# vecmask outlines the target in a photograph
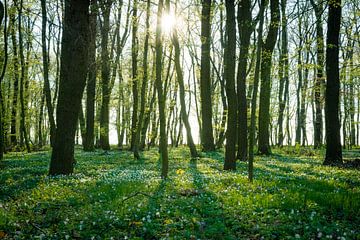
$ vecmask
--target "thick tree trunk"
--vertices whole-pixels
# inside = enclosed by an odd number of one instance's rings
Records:
[[[85,87],[88,64],[88,44],[90,39],[89,34],[89,0],[65,0],[65,7],[64,26],[62,39],[61,58],[61,66],[60,75],[59,92],[56,115],[57,125],[49,172],[50,175],[65,174],[70,174],[73,172],[75,160],[74,157],[74,147],[75,135],[84,87]]]
[[[271,150],[269,142],[270,134],[269,135],[270,113],[270,104],[271,82],[271,77],[272,55],[277,39],[279,25],[280,19],[279,4],[279,0],[270,0],[271,17],[270,26],[268,34],[265,42],[262,48],[261,76],[260,100],[259,119],[259,136],[258,143],[259,147],[258,149],[259,153],[267,155],[271,153]]]
[[[201,26],[201,58],[200,81],[201,112],[202,125],[201,130],[201,142],[203,151],[211,151],[215,150],[213,134],[212,119],[212,107],[211,88],[210,65],[210,54],[211,32],[211,0],[202,0]]]
[[[225,3],[226,9],[226,43],[224,55],[225,56],[224,63],[224,68],[226,87],[226,93],[228,101],[228,112],[227,123],[226,138],[225,155],[224,170],[236,170],[236,146],[237,124],[237,100],[235,88],[235,72],[236,50],[236,22],[234,0],[230,0]]]
[[[326,154],[324,162],[324,165],[337,165],[342,164],[342,152],[340,136],[339,106],[340,79],[339,76],[339,41],[341,18],[341,0],[329,0],[328,3],[329,7],[328,20],[327,45],[326,50],[326,71],[327,79],[326,88],[325,109],[326,131]]]

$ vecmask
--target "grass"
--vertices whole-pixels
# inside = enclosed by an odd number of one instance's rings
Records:
[[[221,152],[208,153],[196,161],[191,160],[186,148],[170,149],[170,168],[169,179],[165,181],[160,179],[160,165],[156,148],[145,152],[142,159],[138,161],[134,160],[131,153],[118,151],[86,153],[76,150],[77,165],[73,176],[47,177],[50,152],[39,152],[30,154],[14,153],[7,154],[0,171],[0,238],[11,239],[360,239],[360,175],[358,170],[327,167],[322,166],[319,153],[307,154],[311,151],[283,150],[275,150],[271,157],[257,157],[255,162],[254,183],[250,184],[247,179],[247,165],[243,162],[238,162],[238,171],[226,172],[222,170],[223,156]]]

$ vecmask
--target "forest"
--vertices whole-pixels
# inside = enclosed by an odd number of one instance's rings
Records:
[[[360,0],[54,0],[0,0],[0,239],[287,239],[360,239]]]

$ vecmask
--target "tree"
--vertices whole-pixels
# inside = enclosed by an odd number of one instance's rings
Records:
[[[18,23],[19,43],[19,47],[20,63],[21,67],[20,78],[20,109],[21,110],[20,115],[21,116],[20,123],[20,130],[24,139],[27,152],[31,152],[27,131],[25,124],[26,118],[26,112],[24,95],[25,75],[25,68],[26,68],[24,52],[23,45],[23,39],[22,22],[23,0],[20,0],[20,3],[18,7]]]
[[[235,88],[235,78],[236,44],[236,24],[234,0],[230,0],[225,2],[226,10],[226,42],[224,56],[224,69],[227,99],[228,99],[228,110],[227,125],[226,138],[225,155],[224,170],[236,170],[236,158],[235,154],[236,150],[237,120],[237,100]]]
[[[141,92],[140,111],[138,123],[137,125],[135,139],[133,148],[134,152],[134,157],[138,159],[140,158],[139,152],[141,135],[144,123],[145,110],[146,98],[146,92],[148,81],[148,62],[147,64],[148,58],[149,39],[150,35],[150,0],[147,0],[146,17],[146,32],[144,45],[143,62],[143,76],[141,88]]]
[[[180,45],[178,39],[177,30],[175,26],[175,28],[172,37],[172,41],[174,46],[175,52],[175,63],[176,73],[180,91],[181,118],[184,124],[186,130],[187,138],[187,144],[189,147],[192,159],[193,158],[197,158],[198,156],[197,150],[192,137],[190,124],[188,119],[188,115],[186,107],[185,98],[185,89],[182,68],[180,64]]]
[[[110,150],[109,137],[109,108],[111,91],[110,84],[110,65],[108,43],[109,39],[110,23],[110,12],[113,1],[111,0],[100,0],[99,3],[101,9],[101,13],[103,18],[102,21],[102,25],[100,29],[101,33],[101,77],[102,99],[100,117],[100,145],[103,150]]]
[[[314,93],[315,109],[315,113],[314,136],[314,148],[319,148],[322,143],[322,104],[321,97],[322,87],[324,79],[323,73],[324,65],[324,45],[323,26],[322,22],[323,6],[323,0],[318,0],[318,4],[315,3],[314,0],[310,0],[311,3],[315,12],[316,20],[316,32],[317,54],[317,75],[315,81]]]
[[[248,177],[250,182],[254,181],[253,180],[253,172],[254,150],[255,141],[256,121],[257,98],[259,84],[261,59],[262,53],[262,42],[264,18],[264,13],[266,6],[266,0],[261,0],[260,4],[259,15],[259,26],[257,32],[256,55],[256,61],[254,73],[254,80],[252,97],[251,102],[251,116],[250,120],[249,143],[249,149],[248,172]]]
[[[243,0],[238,3],[238,29],[240,37],[240,49],[238,66],[237,85],[238,107],[238,149],[237,158],[246,162],[247,158],[247,130],[248,132],[247,123],[247,110],[246,87],[246,80],[247,70],[248,54],[251,34],[253,30],[251,12],[251,1],[247,0]]]
[[[64,27],[62,36],[61,59],[59,91],[56,113],[56,123],[57,127],[55,135],[54,144],[51,159],[49,173],[50,175],[65,174],[72,174],[75,162],[74,155],[75,134],[77,126],[82,96],[86,81],[86,75],[88,67],[88,47],[90,38],[89,35],[89,0],[65,0],[65,6]]]
[[[279,0],[271,0],[270,3],[271,18],[270,25],[267,37],[263,46],[262,47],[261,77],[260,97],[259,120],[259,130],[258,149],[259,153],[267,155],[271,153],[269,141],[270,133],[269,134],[270,116],[270,103],[271,81],[271,76],[272,56],[273,52],[277,39],[279,25],[280,19],[279,4]]]
[[[201,128],[201,142],[203,151],[213,151],[215,148],[213,135],[212,118],[212,106],[211,89],[210,66],[210,54],[211,32],[211,0],[202,0],[201,25],[201,58],[200,81],[201,112],[202,125]]]
[[[54,139],[56,126],[53,111],[53,107],[52,102],[50,85],[49,78],[49,59],[46,36],[47,22],[46,0],[41,0],[42,18],[42,53],[43,67],[44,89],[46,104],[47,109],[48,113],[50,128],[50,143],[53,147],[53,141]]]
[[[138,98],[138,72],[137,68],[138,62],[137,64],[138,52],[138,40],[137,31],[138,27],[137,4],[138,6],[137,0],[133,0],[132,19],[132,45],[131,49],[132,63],[132,87],[133,101],[133,105],[131,129],[131,141],[130,148],[133,152],[134,148],[134,145],[136,140],[136,136],[138,125],[138,107],[139,103]]]
[[[280,82],[278,99],[279,103],[278,126],[278,146],[282,146],[284,139],[283,126],[284,114],[288,93],[289,71],[288,48],[288,38],[287,27],[286,4],[286,0],[281,0],[281,50],[280,59],[279,74]]]
[[[166,126],[165,103],[165,99],[162,81],[162,57],[163,53],[162,46],[162,38],[161,21],[163,9],[163,0],[159,0],[158,5],[157,17],[156,34],[155,50],[156,54],[155,58],[156,64],[156,74],[155,83],[157,91],[158,99],[159,116],[160,124],[160,141],[159,148],[161,156],[161,161],[162,165],[161,172],[161,177],[166,180],[168,173],[168,151],[167,147],[168,143],[168,139],[166,131]]]
[[[96,75],[97,71],[96,60],[96,36],[97,20],[96,22],[98,12],[97,9],[97,0],[91,0],[90,9],[91,10],[90,15],[89,21],[90,29],[89,28],[90,33],[89,50],[88,56],[89,58],[89,65],[87,79],[86,94],[86,124],[85,137],[83,145],[85,151],[94,151],[94,130],[95,106],[96,84]]]
[[[6,27],[7,21],[7,4],[6,0],[5,0],[3,4],[0,0],[0,28],[1,26],[4,18],[4,32],[3,30],[4,38],[4,56],[2,70],[0,76],[0,161],[2,160],[5,149],[4,128],[4,122],[5,112],[3,100],[2,89],[2,82],[4,78],[7,66],[8,53],[7,44],[7,25]]]
[[[326,70],[327,80],[326,84],[325,107],[326,138],[326,155],[323,165],[338,165],[342,164],[342,152],[340,136],[339,104],[340,81],[339,70],[339,42],[341,18],[341,0],[329,0],[328,3],[329,7],[328,18],[328,27],[326,43]]]

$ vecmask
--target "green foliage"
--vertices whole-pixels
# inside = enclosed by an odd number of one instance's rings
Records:
[[[237,171],[229,172],[222,170],[223,154],[219,152],[204,153],[204,157],[196,161],[191,161],[186,148],[170,150],[170,166],[169,179],[165,181],[161,180],[157,149],[145,152],[141,161],[134,160],[131,152],[101,152],[85,153],[80,151],[76,152],[77,165],[73,176],[47,177],[49,153],[19,154],[8,154],[4,161],[4,167],[0,173],[0,232],[5,233],[7,238],[24,239],[162,239],[324,239],[356,239],[360,237],[359,229],[360,219],[360,182],[358,170],[323,167],[317,151],[312,157],[301,155],[298,148],[293,149],[295,155],[285,155],[283,150],[275,149],[273,156],[256,158],[253,185],[247,181],[247,163],[238,162]]]

